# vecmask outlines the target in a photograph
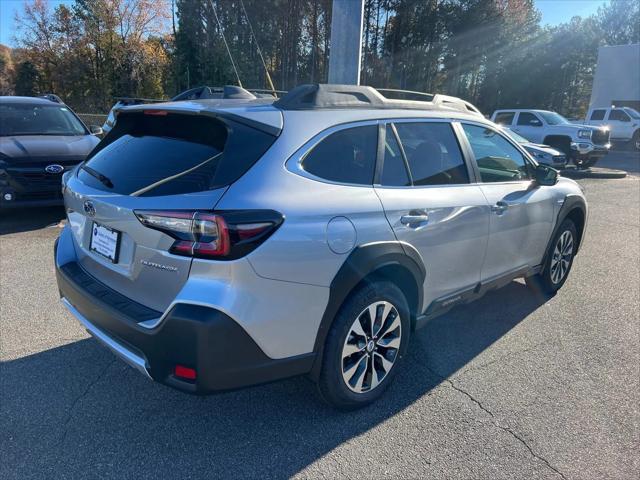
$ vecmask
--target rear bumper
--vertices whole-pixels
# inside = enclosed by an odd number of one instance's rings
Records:
[[[306,373],[311,369],[315,355],[313,353],[280,359],[273,359],[267,356],[241,326],[227,315],[211,307],[184,303],[174,305],[165,315],[157,327],[149,329],[139,324],[161,314],[129,300],[92,277],[73,261],[60,265],[56,262],[56,276],[63,304],[92,335],[122,359],[147,376],[156,381],[189,393],[202,394],[239,388]],[[192,381],[176,377],[173,373],[177,365],[195,369],[197,377]]]

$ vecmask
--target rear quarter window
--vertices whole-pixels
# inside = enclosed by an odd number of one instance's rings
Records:
[[[373,125],[362,126],[344,129],[329,135],[314,147],[304,158],[301,165],[304,171],[322,179],[334,182],[364,185],[372,185],[377,151],[377,126]]]
[[[244,174],[267,150],[275,140],[274,136],[237,122],[199,115],[168,114],[164,115],[146,115],[141,112],[120,114],[114,128],[96,148],[86,163],[87,170],[79,169],[78,176],[82,182],[98,189],[125,195],[152,196],[175,195],[209,190],[230,184]],[[96,178],[96,172],[107,178],[108,182]]]

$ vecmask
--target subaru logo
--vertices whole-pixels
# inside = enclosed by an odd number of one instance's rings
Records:
[[[92,202],[90,201],[85,201],[83,206],[84,210],[87,215],[92,217],[95,216],[96,211],[94,206]]]
[[[54,164],[46,166],[44,170],[48,173],[52,174],[56,174],[60,173],[64,171],[64,167],[61,165],[57,164]]]

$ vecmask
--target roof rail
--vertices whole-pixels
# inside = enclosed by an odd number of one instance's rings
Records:
[[[391,99],[404,100],[425,101],[429,102],[433,100],[434,94],[427,93],[407,90],[395,89],[379,88],[375,89],[382,94],[386,98]]]
[[[404,90],[388,89],[378,89],[368,86],[328,84],[306,84],[297,87],[290,91],[286,95],[274,102],[275,106],[284,110],[303,110],[353,108],[378,109],[410,109],[425,110],[448,109],[455,110],[470,114],[482,116],[481,112],[472,104],[457,97]]]

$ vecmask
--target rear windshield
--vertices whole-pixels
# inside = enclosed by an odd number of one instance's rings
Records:
[[[136,112],[120,114],[114,127],[78,171],[78,176],[82,182],[94,188],[118,194],[140,196],[163,196],[204,191],[228,185],[238,179],[262,156],[275,140],[274,136],[234,121],[196,115],[169,114],[153,115]]]

